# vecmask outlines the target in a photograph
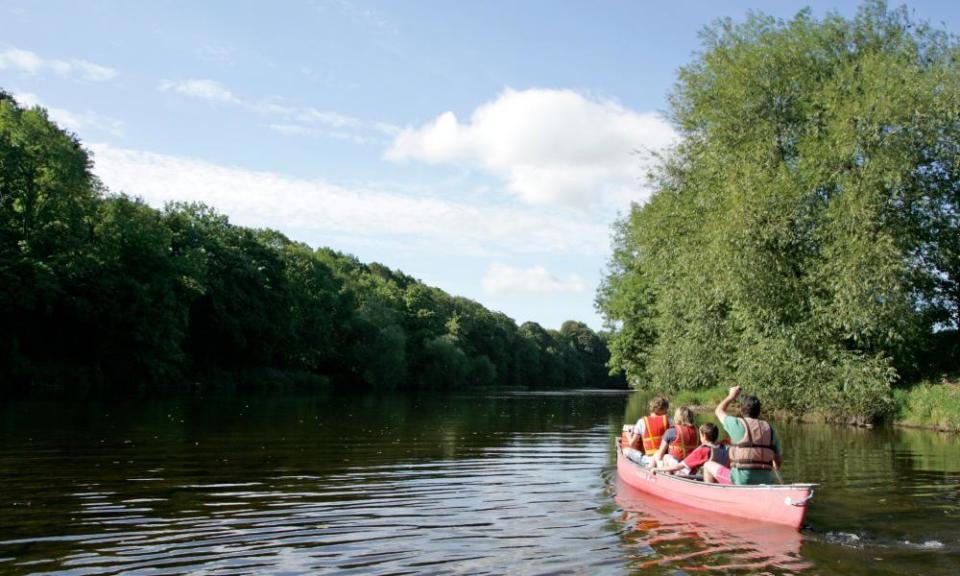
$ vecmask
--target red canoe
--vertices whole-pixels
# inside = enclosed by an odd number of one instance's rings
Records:
[[[662,473],[655,473],[625,457],[617,441],[617,464],[619,477],[629,486],[661,498],[704,510],[799,528],[803,521],[807,505],[812,498],[817,484],[755,485],[747,486],[708,484],[698,480]]]

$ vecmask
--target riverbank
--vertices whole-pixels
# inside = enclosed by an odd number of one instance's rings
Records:
[[[953,432],[960,432],[960,374],[945,375],[937,380],[926,380],[907,388],[894,390],[894,400],[897,414],[893,425],[905,427],[929,429]]]
[[[893,411],[885,423],[898,427],[933,430],[958,433],[960,429],[960,374],[954,373],[944,375],[936,379],[925,380],[893,390]],[[710,413],[727,394],[727,387],[714,387],[701,390],[680,392],[670,397],[672,406],[689,406],[699,413]],[[799,415],[784,411],[777,411],[776,415],[778,419],[804,422],[820,422],[839,423],[860,426],[872,426],[873,422],[866,422],[861,419],[835,416],[822,412],[815,412]]]

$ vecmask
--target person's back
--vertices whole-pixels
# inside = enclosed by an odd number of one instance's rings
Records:
[[[712,443],[708,446],[710,450],[708,460],[729,468],[729,444],[721,443]]]
[[[698,435],[694,414],[690,407],[678,407],[674,415],[673,424],[664,434],[658,451],[654,456],[654,460],[660,465],[672,466],[684,459],[699,446]]]
[[[700,445],[697,428],[691,424],[677,422],[674,427],[676,431],[675,437],[669,444],[669,454],[678,461],[682,460]]]
[[[766,421],[756,418],[736,418],[730,416],[724,424],[731,438],[730,457],[731,479],[738,484],[772,484],[774,479],[772,472],[778,459],[779,449],[772,426]]]
[[[627,437],[628,447],[624,451],[628,458],[646,465],[650,464],[652,455],[656,453],[660,445],[662,437],[672,424],[666,413],[669,407],[669,403],[665,397],[657,397],[650,400],[648,405],[649,415],[640,418]]]
[[[759,418],[761,405],[756,397],[748,395],[742,397],[740,403],[741,418],[726,414],[726,407],[739,395],[740,387],[732,387],[728,396],[716,409],[716,414],[730,438],[731,445],[729,455],[731,480],[736,484],[774,484],[773,470],[781,464],[781,447],[775,432],[769,423]]]

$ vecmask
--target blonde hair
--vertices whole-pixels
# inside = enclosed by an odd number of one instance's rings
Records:
[[[684,406],[677,408],[677,409],[674,415],[674,424],[682,424],[691,426],[695,426],[695,415],[689,407]]]

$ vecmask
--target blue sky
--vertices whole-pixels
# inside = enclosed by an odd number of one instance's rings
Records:
[[[472,298],[521,322],[531,320],[556,329],[567,318],[602,327],[592,302],[609,254],[610,225],[619,213],[650,196],[642,178],[652,152],[668,147],[676,137],[663,115],[677,68],[689,62],[699,46],[698,31],[717,17],[740,19],[751,9],[787,18],[809,4],[818,16],[832,10],[851,16],[857,2],[561,2],[553,1],[417,2],[347,0],[288,2],[77,2],[0,0],[0,86],[26,104],[41,104],[63,126],[78,134],[95,156],[96,172],[112,190],[138,195],[157,207],[170,200],[199,200],[215,206],[238,224],[279,229],[297,240],[354,254],[364,262],[378,261],[452,293]],[[957,32],[960,9],[954,2],[910,2],[917,17]]]

